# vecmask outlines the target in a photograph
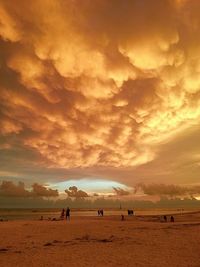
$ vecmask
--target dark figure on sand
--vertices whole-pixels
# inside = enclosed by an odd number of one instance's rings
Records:
[[[167,222],[167,216],[165,214],[164,217],[163,217],[165,222]]]
[[[66,220],[70,220],[70,211],[69,207],[67,207],[66,212]]]
[[[134,215],[134,211],[132,210],[127,210],[129,216],[132,215]]]
[[[103,209],[99,210],[98,211],[98,216],[103,216],[104,214],[104,213]]]
[[[172,215],[170,218],[170,222],[174,222],[174,217]]]
[[[60,219],[62,219],[63,221],[65,214],[65,210],[63,208],[61,212]]]
[[[125,216],[123,215],[121,215],[121,220],[124,221],[125,220]]]

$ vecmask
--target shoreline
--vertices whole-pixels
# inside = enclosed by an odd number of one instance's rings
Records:
[[[140,218],[145,218],[147,219],[152,217],[155,218],[161,217],[165,215],[167,216],[171,216],[188,215],[196,214],[200,213],[200,210],[194,209],[196,210],[177,210],[171,209],[162,210],[164,209],[158,210],[134,210],[135,214],[130,216],[129,217],[126,209],[120,210],[112,210],[104,209],[104,216],[102,217],[121,217],[121,215],[123,215],[127,218],[131,217]],[[55,218],[57,221],[60,217],[60,210],[39,210],[35,211],[29,210],[20,210],[20,211],[11,209],[13,210],[8,211],[6,210],[0,210],[0,220],[16,221],[21,220],[31,220],[36,221],[40,219],[42,217],[46,220],[48,220],[48,218]],[[100,217],[97,214],[97,210],[91,209],[93,210],[87,209],[89,210],[76,210],[72,209],[71,212],[71,216],[72,218],[81,217],[96,218]]]
[[[74,215],[72,210],[70,218],[71,217],[70,221],[71,220],[76,220],[74,221],[83,220],[89,220],[87,221],[94,220],[105,220],[120,221],[121,219],[121,215],[124,215],[124,219],[128,221],[138,221],[136,220],[143,221],[147,221],[150,219],[157,219],[159,222],[159,219],[166,215],[167,217],[174,216],[177,218],[183,218],[189,216],[200,215],[200,210],[198,211],[188,211],[176,213],[168,213],[156,214],[132,215],[124,214],[124,212],[121,212],[121,214],[114,214],[110,215],[105,213],[105,215],[104,216],[92,215]],[[25,222],[46,221],[46,222],[51,221],[56,221],[54,222],[62,221],[66,221],[66,219],[60,219],[60,216],[56,217],[55,214],[50,217],[45,216],[45,214],[42,215],[43,219],[41,220],[41,214],[38,214],[38,218],[16,218],[18,219],[13,218],[9,220],[2,218],[5,216],[0,216],[0,223],[3,222],[18,222],[16,221]]]

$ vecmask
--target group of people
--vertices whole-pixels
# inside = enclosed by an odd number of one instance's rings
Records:
[[[66,210],[63,208],[61,212],[60,219],[63,220],[66,218],[66,220],[70,220],[70,209],[68,206]],[[161,222],[167,222],[168,220],[167,216],[165,215],[163,216],[161,216],[160,219]],[[98,212],[97,210],[98,216],[104,216],[104,212],[103,209],[99,209]],[[170,223],[171,222],[174,222],[175,220],[173,215],[172,214],[169,218]],[[132,215],[134,215],[134,211],[132,210],[127,210],[129,216]],[[121,220],[123,221],[125,220],[125,216],[123,215],[121,215]],[[50,219],[52,218],[47,218],[51,220],[56,220],[56,218]],[[40,220],[43,220],[43,216],[41,216]]]
[[[129,210],[129,208],[127,211],[129,216],[134,215],[134,211],[133,210]]]
[[[67,219],[65,220],[70,220],[70,209],[68,206],[66,210],[64,209],[62,209],[60,217],[60,219],[64,220],[65,217]]]
[[[175,221],[173,216],[171,214],[170,218],[170,222],[174,222]],[[163,217],[164,222],[165,222],[169,221],[167,220],[167,216],[165,214]],[[161,221],[162,221],[162,220],[161,219]]]

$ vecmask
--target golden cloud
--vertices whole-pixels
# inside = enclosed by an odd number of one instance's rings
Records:
[[[125,167],[141,165],[154,159],[160,144],[167,142],[181,132],[200,121],[200,36],[200,5],[199,1],[116,1],[92,0],[80,1],[76,0],[42,1],[37,0],[33,2],[21,1],[0,1],[0,45],[2,53],[0,64],[0,71],[3,78],[0,83],[1,117],[0,131],[2,136],[15,136],[23,145],[40,153],[46,160],[46,166],[68,168],[98,166]]]

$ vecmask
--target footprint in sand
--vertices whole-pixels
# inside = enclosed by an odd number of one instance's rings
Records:
[[[113,242],[113,240],[109,239],[99,239],[98,242],[105,242],[103,243],[109,242]]]
[[[43,245],[45,246],[53,246],[53,244],[49,242],[48,242]]]
[[[6,252],[10,249],[7,248],[0,248],[0,252]]]

